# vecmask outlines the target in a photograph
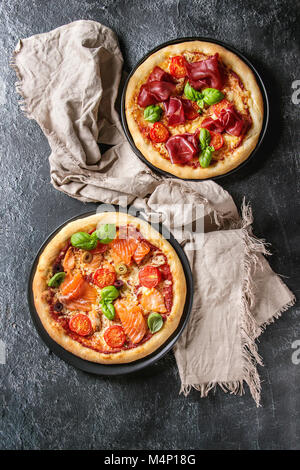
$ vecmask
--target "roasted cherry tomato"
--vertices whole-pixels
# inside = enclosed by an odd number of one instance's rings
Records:
[[[112,348],[121,348],[124,344],[126,340],[126,337],[123,328],[119,325],[113,325],[105,330],[104,335],[105,342]]]
[[[76,333],[81,336],[85,336],[89,335],[92,331],[92,325],[90,320],[88,316],[80,313],[79,313],[75,315],[69,320],[69,326],[70,330]]]
[[[181,78],[185,77],[187,73],[185,65],[186,61],[184,57],[182,56],[174,56],[176,57],[172,57],[170,67],[170,73],[177,78]]]
[[[157,267],[151,266],[146,266],[140,270],[139,273],[139,280],[141,285],[148,288],[153,288],[157,286],[162,279],[162,277],[161,273]]]
[[[213,105],[212,109],[214,114],[215,114],[218,118],[222,110],[228,108],[231,104],[228,100],[224,99],[214,105]]]
[[[150,131],[150,138],[153,142],[158,143],[162,143],[167,141],[170,135],[168,129],[161,123],[156,121]]]
[[[220,133],[216,133],[212,131],[209,131],[211,135],[211,138],[210,145],[214,147],[215,150],[219,150],[224,144],[224,140],[222,135]]]
[[[114,269],[111,265],[107,264],[107,265],[101,267],[95,271],[93,279],[94,284],[101,288],[103,288],[107,286],[113,285],[116,279],[116,274]]]

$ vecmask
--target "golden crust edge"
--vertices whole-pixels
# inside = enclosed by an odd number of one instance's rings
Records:
[[[254,75],[252,71],[245,62],[240,59],[237,55],[225,48],[216,44],[202,41],[190,41],[171,45],[159,50],[146,59],[137,69],[128,82],[125,98],[125,111],[128,127],[136,146],[148,161],[158,168],[162,170],[184,179],[204,179],[224,174],[237,167],[247,159],[257,144],[262,127],[264,110],[262,95]],[[137,87],[143,82],[152,69],[170,55],[174,54],[183,53],[187,48],[190,52],[200,50],[208,54],[212,54],[219,53],[223,62],[232,68],[241,78],[245,87],[250,93],[249,104],[249,108],[253,123],[251,128],[243,142],[234,152],[223,161],[218,161],[212,168],[202,168],[180,167],[163,158],[151,145],[145,141],[140,132],[137,124],[130,111],[131,107],[131,102]]]
[[[186,295],[186,281],[181,263],[174,249],[166,239],[165,239],[154,229],[146,222],[124,213],[102,213],[97,214],[71,222],[64,227],[49,243],[40,255],[33,281],[33,294],[35,307],[43,326],[51,338],[66,350],[83,359],[98,363],[107,364],[127,363],[135,361],[149,355],[163,345],[176,329],[180,321],[183,311]],[[119,215],[118,221],[121,223],[131,223],[139,227],[142,233],[147,233],[148,240],[155,242],[156,246],[162,249],[166,255],[173,275],[173,290],[174,294],[172,310],[163,328],[145,343],[132,349],[112,354],[106,354],[95,351],[82,345],[65,334],[63,328],[59,326],[55,320],[51,318],[48,303],[42,298],[42,294],[46,287],[46,280],[49,268],[51,264],[55,259],[59,251],[74,232],[82,230],[88,230],[92,228],[99,222],[103,221],[106,217],[112,223],[117,220],[115,215]]]

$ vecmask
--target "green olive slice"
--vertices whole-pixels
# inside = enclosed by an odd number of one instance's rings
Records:
[[[127,272],[127,266],[123,263],[121,263],[116,266],[116,270],[117,274],[122,275],[126,274]]]
[[[86,264],[86,263],[90,263],[91,262],[93,258],[93,254],[88,251],[87,251],[82,254],[81,261]]]

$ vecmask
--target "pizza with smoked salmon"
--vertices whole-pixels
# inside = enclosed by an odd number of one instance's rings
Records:
[[[181,263],[173,247],[152,227],[145,221],[127,214],[108,212],[94,215],[70,222],[55,235],[44,249],[39,259],[33,281],[33,290],[35,307],[45,329],[54,340],[67,350],[84,359],[100,363],[124,363],[134,361],[151,353],[161,346],[177,328],[184,308],[186,293],[186,281]]]
[[[235,54],[221,46],[213,43],[198,41],[189,41],[163,47],[148,57],[135,71],[129,80],[125,96],[125,111],[127,124],[136,147],[151,164],[160,169],[184,179],[204,179],[224,174],[235,168],[248,158],[258,142],[263,122],[263,99],[254,75],[250,68]]]

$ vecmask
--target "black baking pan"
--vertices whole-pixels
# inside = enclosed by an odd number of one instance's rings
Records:
[[[97,211],[91,211],[77,216],[70,219],[56,229],[45,241],[39,250],[35,258],[29,275],[28,284],[28,302],[32,320],[37,331],[41,338],[51,351],[66,362],[73,366],[86,372],[98,375],[109,376],[126,374],[138,371],[155,363],[170,351],[182,333],[188,321],[192,306],[193,298],[193,281],[190,266],[187,258],[182,248],[170,232],[161,224],[152,224],[154,228],[162,234],[168,240],[175,250],[182,264],[186,280],[187,288],[187,295],[183,313],[179,325],[176,330],[159,349],[146,357],[130,363],[122,364],[113,364],[111,365],[99,364],[82,359],[66,350],[54,341],[49,335],[43,326],[35,308],[33,296],[32,284],[40,255],[46,246],[55,235],[66,225],[72,221],[92,215]],[[134,211],[134,215],[145,220],[142,214],[138,211]],[[125,209],[115,207],[117,210],[125,212]]]
[[[181,179],[181,178],[158,168],[151,164],[144,156],[135,145],[135,144],[128,127],[125,112],[125,97],[128,84],[131,77],[139,66],[151,55],[164,47],[174,44],[191,41],[202,41],[214,43],[224,47],[234,53],[247,64],[254,74],[262,94],[264,106],[264,115],[262,129],[256,147],[245,161],[235,168],[227,173],[210,178],[205,178],[214,180],[221,179],[238,171],[252,159],[257,152],[263,141],[267,130],[269,119],[269,101],[265,85],[260,75],[251,62],[239,51],[230,45],[222,41],[206,37],[183,37],[166,42],[156,47],[147,53],[136,65],[130,73],[125,83],[121,99],[121,119],[124,132],[135,154],[154,172],[163,176]],[[187,181],[203,181],[206,179],[183,179]]]

